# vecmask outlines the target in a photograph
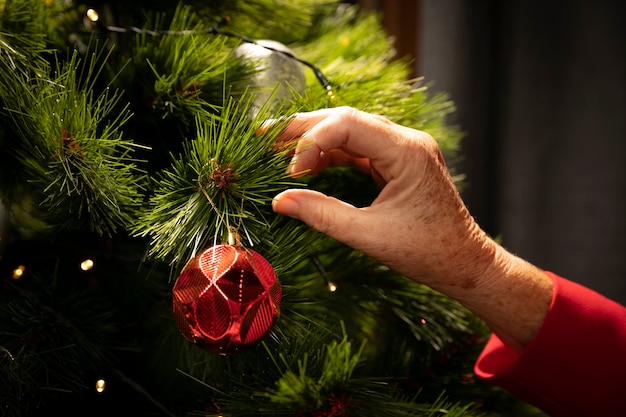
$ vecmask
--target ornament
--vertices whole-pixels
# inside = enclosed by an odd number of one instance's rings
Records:
[[[266,334],[279,317],[282,288],[270,263],[258,253],[238,245],[228,245],[222,244],[210,247],[190,261],[185,267],[175,283],[173,290],[173,313],[178,327],[185,338],[208,351],[224,354],[236,352],[252,346]]]
[[[251,112],[256,113],[265,102],[270,99],[275,100],[274,106],[279,105],[284,102],[292,101],[294,91],[302,93],[306,86],[306,77],[303,66],[295,57],[292,51],[282,43],[271,40],[258,40],[253,43],[245,42],[238,46],[235,51],[235,56],[250,61],[258,71],[251,77],[250,86],[254,88],[257,95]]]

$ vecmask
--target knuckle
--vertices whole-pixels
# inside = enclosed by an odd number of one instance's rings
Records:
[[[338,118],[343,122],[348,123],[353,121],[357,119],[358,117],[359,111],[356,109],[352,107],[348,106],[341,106],[336,109],[336,110]]]
[[[418,142],[425,153],[427,155],[432,158],[433,156],[436,160],[440,160],[443,157],[441,151],[439,144],[428,132],[418,131]]]

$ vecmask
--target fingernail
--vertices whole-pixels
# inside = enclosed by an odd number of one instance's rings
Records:
[[[298,212],[299,206],[298,202],[292,199],[285,197],[278,196],[272,200],[272,207],[275,212],[289,216],[294,217],[296,216]]]
[[[293,175],[295,172],[294,166],[298,163],[299,157],[297,153],[292,157],[292,158],[289,164],[288,169],[288,174]]]
[[[263,121],[257,130],[258,133],[260,131],[263,132],[273,125],[275,123],[275,119],[267,119]]]
[[[295,173],[294,167],[293,163],[290,163],[287,168],[286,173],[288,175],[293,176]]]

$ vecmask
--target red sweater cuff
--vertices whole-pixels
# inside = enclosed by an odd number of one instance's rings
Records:
[[[503,387],[518,397],[554,416],[585,416],[612,415],[623,409],[623,396],[626,390],[626,308],[587,288],[551,273],[545,272],[554,280],[554,294],[549,312],[542,326],[530,344],[520,354],[508,348],[497,336],[492,335],[476,363],[475,371],[478,376]]]

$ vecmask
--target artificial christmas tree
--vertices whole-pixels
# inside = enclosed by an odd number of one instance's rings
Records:
[[[286,174],[292,144],[277,140],[292,113],[346,104],[386,116],[396,122],[433,133],[448,156],[455,157],[461,133],[444,119],[454,108],[444,95],[431,95],[415,80],[408,80],[408,60],[397,60],[376,14],[361,14],[357,7],[328,1],[303,0],[286,3],[273,1],[105,2],[3,1],[0,34],[0,122],[2,222],[2,285],[0,289],[0,407],[6,416],[45,414],[55,410],[67,415],[153,415],[252,416],[257,415],[340,416],[477,415],[519,405],[497,389],[482,384],[473,377],[471,367],[486,333],[484,326],[457,303],[296,222],[271,212],[271,198],[286,187],[312,187],[359,205],[367,205],[378,192],[369,177],[348,168],[334,168],[312,177],[293,178]],[[270,129],[258,129],[269,118],[277,120]]]

